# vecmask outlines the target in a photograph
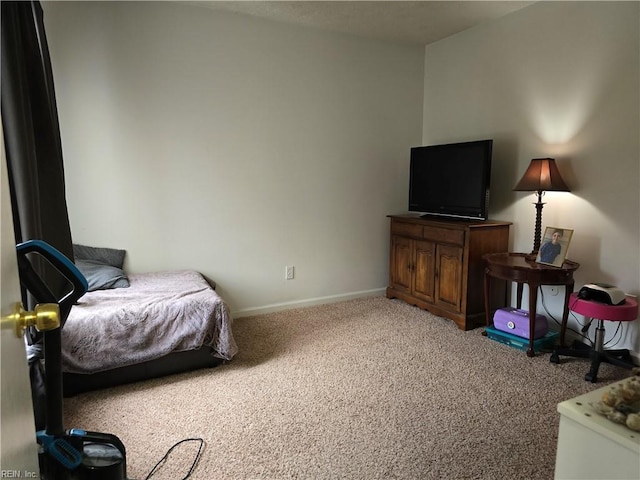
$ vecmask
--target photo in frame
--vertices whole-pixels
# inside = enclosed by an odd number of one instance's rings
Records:
[[[542,243],[536,258],[536,262],[543,264],[552,265],[557,267],[561,267],[566,257],[573,233],[572,229],[553,227],[550,226],[545,228],[544,237],[543,235]]]

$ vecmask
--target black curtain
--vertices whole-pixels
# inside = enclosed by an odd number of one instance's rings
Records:
[[[43,21],[43,12],[39,2],[15,2],[2,0],[1,6],[1,109],[16,243],[34,239],[43,240],[73,260],[72,242],[66,202],[62,150],[52,72]],[[62,434],[62,378],[60,360],[60,328],[39,335],[32,328],[27,337],[29,342],[28,352],[36,429],[41,431],[46,425],[48,433]],[[37,274],[43,281],[55,300],[61,298],[69,289],[69,284],[51,265],[41,259],[33,258],[31,262]],[[31,300],[23,287],[23,302],[30,310],[37,299]],[[45,376],[42,363],[43,357],[47,359]],[[61,318],[62,326],[67,318]]]
[[[16,243],[36,238],[45,241],[73,260],[72,241],[65,195],[64,169],[57,111],[50,57],[44,29],[42,8],[39,2],[15,2],[2,0],[1,8],[1,109],[15,229]],[[54,294],[62,294],[67,285],[53,271],[38,272]],[[47,270],[42,264],[39,268]]]

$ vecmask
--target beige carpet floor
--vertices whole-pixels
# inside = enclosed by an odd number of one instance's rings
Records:
[[[65,426],[117,434],[127,447],[128,477],[142,480],[173,444],[187,437],[203,438],[204,448],[190,479],[553,479],[559,417],[556,410],[557,403],[629,376],[629,372],[606,364],[601,367],[598,385],[583,381],[589,362],[581,359],[567,359],[560,365],[551,364],[547,353],[529,359],[525,353],[481,336],[482,328],[463,333],[453,323],[396,300],[376,297],[238,319],[233,328],[240,351],[234,360],[222,366],[81,395],[65,400]],[[193,441],[178,446],[152,479],[183,479],[198,449]]]

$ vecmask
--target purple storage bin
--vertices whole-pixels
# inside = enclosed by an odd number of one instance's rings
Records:
[[[529,311],[509,307],[496,310],[493,320],[494,326],[497,330],[505,332],[524,338],[529,339]],[[548,331],[548,325],[547,318],[541,314],[536,314],[535,328],[534,335],[534,339],[538,339],[544,337]]]

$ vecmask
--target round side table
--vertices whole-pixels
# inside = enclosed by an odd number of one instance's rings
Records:
[[[574,287],[574,280],[573,275],[580,265],[570,260],[565,260],[561,267],[537,263],[532,255],[523,253],[494,253],[483,256],[486,264],[484,284],[485,302],[486,325],[491,326],[491,311],[489,299],[491,277],[517,283],[517,308],[521,308],[524,283],[529,286],[529,347],[526,353],[529,357],[535,356],[534,345],[534,337],[538,287],[542,285],[557,285],[565,287],[565,294],[563,314],[563,324],[567,324],[569,299]],[[561,332],[560,343],[564,343],[564,332]]]

